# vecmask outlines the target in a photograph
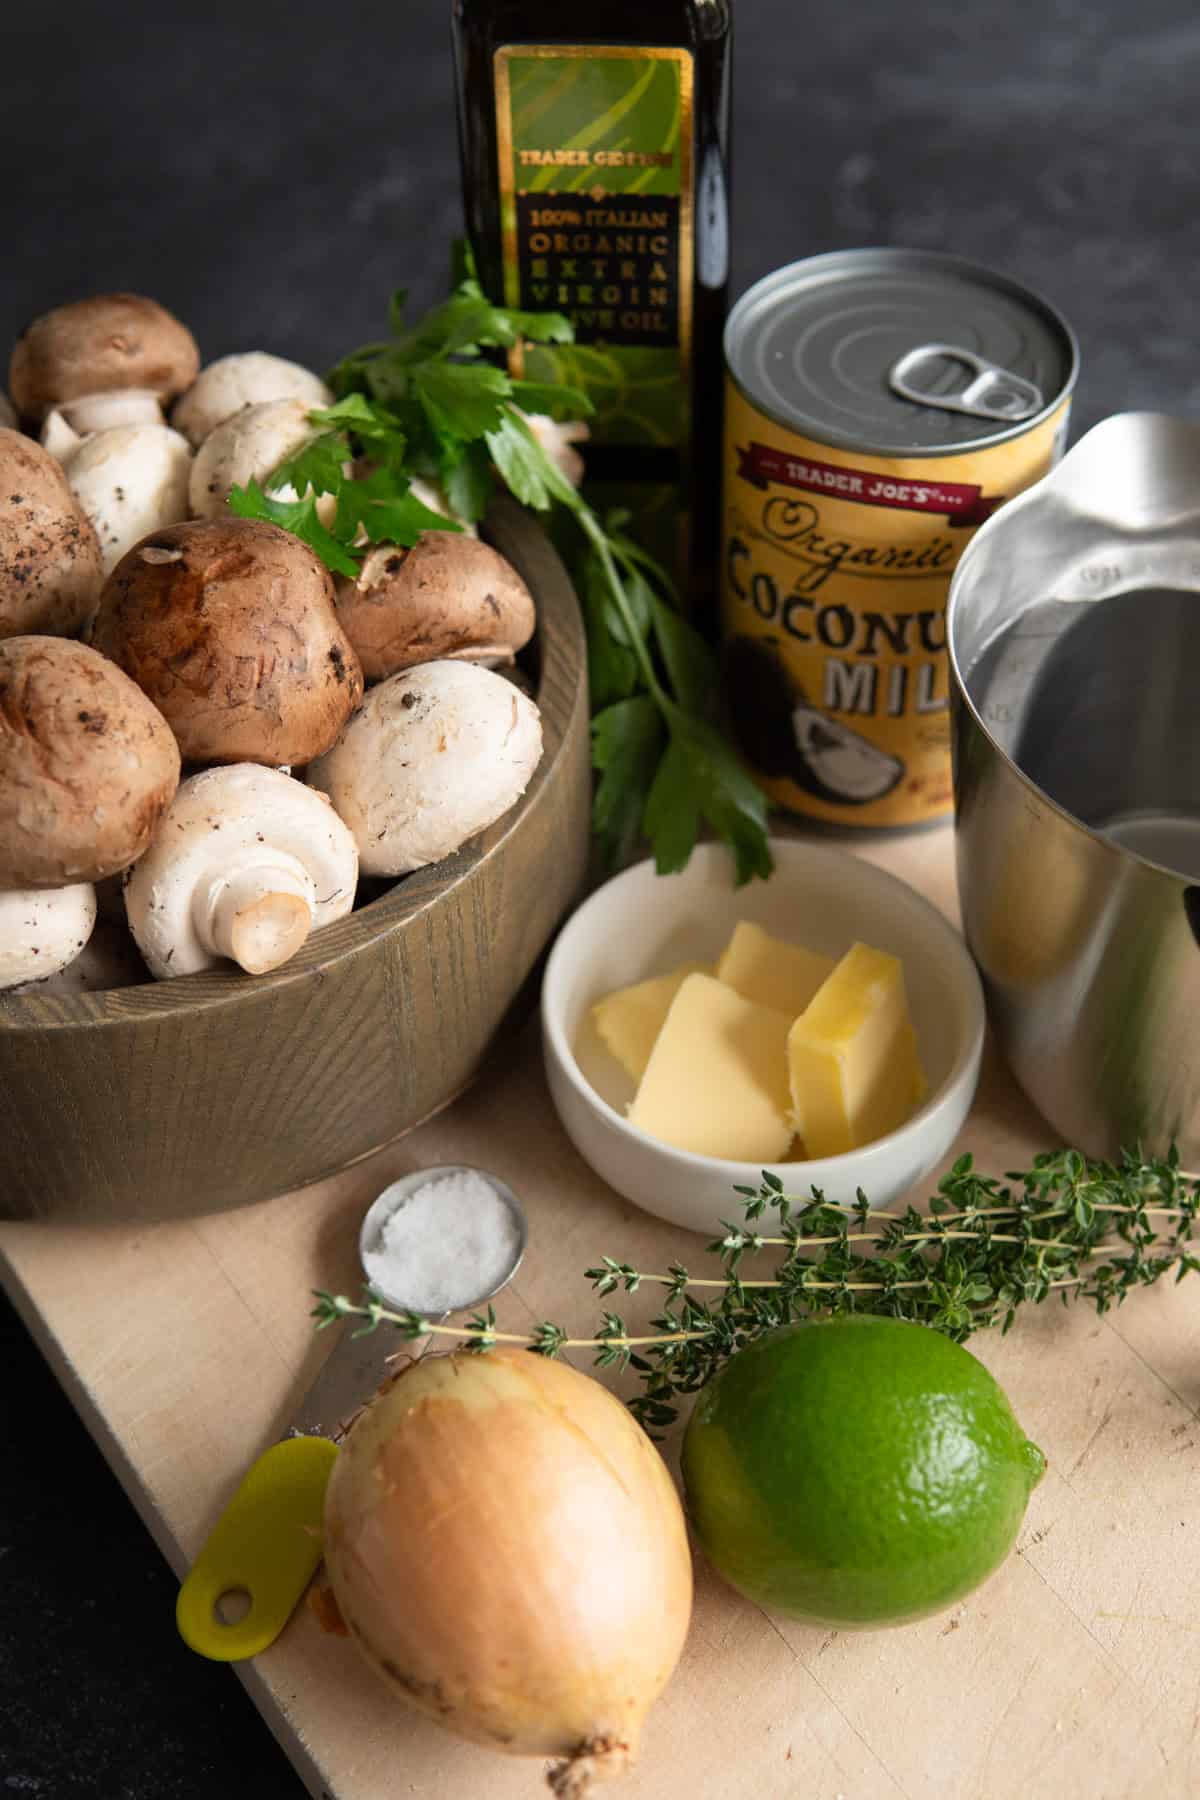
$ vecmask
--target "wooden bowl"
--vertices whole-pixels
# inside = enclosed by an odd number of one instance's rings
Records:
[[[561,562],[537,525],[511,502],[496,502],[486,534],[524,575],[538,606],[532,665],[545,742],[543,761],[517,807],[453,858],[405,878],[381,897],[322,931],[284,968],[265,977],[209,973],[93,993],[0,995],[0,1217],[109,1220],[182,1218],[257,1201],[328,1176],[404,1133],[452,1099],[471,1081],[561,918],[582,890],[587,858],[590,798],[585,639],[575,596]]]

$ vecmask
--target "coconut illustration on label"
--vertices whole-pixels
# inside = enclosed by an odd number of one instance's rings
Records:
[[[723,659],[723,684],[732,730],[746,757],[764,774],[789,781],[804,792],[831,805],[859,806],[885,798],[904,777],[905,763],[828,713],[815,708],[789,671],[778,639],[738,636],[727,644]]]
[[[905,773],[905,762],[882,750],[832,716],[822,713],[802,700],[791,712],[796,754],[791,774],[797,785],[825,800],[860,805],[881,799],[894,789]]]

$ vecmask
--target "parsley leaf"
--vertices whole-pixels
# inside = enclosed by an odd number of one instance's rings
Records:
[[[468,440],[494,432],[501,427],[502,405],[510,392],[510,378],[502,371],[486,363],[454,363],[435,360],[415,366],[412,372],[413,390],[434,430],[449,437]]]
[[[295,501],[283,501],[268,496],[255,480],[250,480],[244,488],[234,486],[228,498],[229,509],[238,517],[264,519],[290,531],[308,545],[332,571],[354,578],[359,574],[359,564],[338,539],[321,522],[318,516],[315,495]]]
[[[351,458],[349,443],[344,431],[330,431],[311,438],[297,454],[281,463],[268,477],[268,489],[273,492],[290,485],[301,498],[311,486],[313,494],[337,493],[343,479],[343,467]]]
[[[388,542],[410,548],[422,533],[429,530],[461,532],[460,523],[432,510],[411,493],[409,481],[382,466],[364,479],[344,481],[338,493],[336,534],[340,541],[347,544],[353,541],[360,525],[372,543]]]
[[[430,313],[407,341],[412,348],[410,353],[451,355],[459,352],[478,356],[481,345],[498,346],[501,341],[495,337],[493,321],[494,310],[478,290],[471,291],[466,283],[452,297]]]
[[[346,473],[350,452],[348,442],[340,432],[317,436],[294,457],[279,466],[267,477],[267,492],[253,479],[245,488],[234,487],[228,502],[236,516],[262,518],[286,528],[306,542],[334,572],[355,578],[361,566],[352,551],[361,545],[360,532],[371,543],[392,543],[409,548],[428,530],[461,531],[461,525],[426,506],[411,491],[410,479],[385,462],[360,479]],[[317,493],[335,496],[336,508],[332,525],[324,524],[317,511]],[[277,490],[289,483],[302,494],[298,500],[278,498]]]
[[[511,397],[525,413],[544,414],[558,420],[580,419],[595,411],[592,402],[582,390],[563,384],[541,383],[514,378],[511,382]]]
[[[331,407],[309,411],[308,417],[311,423],[333,427],[352,427],[362,433],[370,434],[382,430],[385,422],[391,418],[361,393],[355,391],[338,400]]]
[[[506,309],[505,316],[508,328],[516,332],[516,341],[523,339],[544,343],[568,343],[573,340],[574,330],[569,320],[563,314],[552,312],[531,312],[514,309]]]
[[[484,515],[497,473],[518,501],[543,513],[558,505],[571,517],[587,543],[579,583],[588,641],[595,790],[592,825],[601,854],[610,862],[627,859],[640,835],[647,836],[661,872],[682,867],[705,824],[734,851],[738,881],[770,873],[766,800],[713,723],[717,684],[714,655],[678,609],[670,577],[624,530],[627,515],[614,513],[603,523],[540,444],[524,417],[537,412],[562,421],[591,411],[586,394],[570,386],[515,379],[493,356],[526,340],[569,343],[573,330],[563,315],[499,307],[486,299],[466,251],[462,277],[448,299],[411,327],[405,320],[406,293],[394,293],[389,314],[391,337],[346,356],[328,376],[337,402],[311,414],[315,437],[260,485],[233,490],[229,506],[242,516],[267,518],[297,533],[337,573],[356,576],[367,543],[413,544],[424,530],[460,530],[458,523],[426,508],[410,491],[414,475],[439,482],[457,518],[473,521]],[[336,515],[328,528],[316,514],[316,493],[336,496]],[[287,484],[302,498],[280,501],[272,491]]]
[[[472,524],[481,519],[495,490],[493,467],[486,443],[472,442],[445,445],[440,473],[442,485],[449,503],[454,512]]]
[[[651,605],[654,636],[675,695],[681,706],[702,716],[708,716],[715,703],[717,688],[717,667],[715,657],[703,639],[670,605],[651,590]]]
[[[617,641],[631,648],[636,648],[635,639],[631,638],[624,615],[626,611],[634,624],[636,641],[644,644],[651,628],[657,602],[653,589],[636,567],[627,567],[624,572],[622,584],[627,605],[621,610],[610,596],[606,614],[608,628]]]
[[[389,301],[389,328],[394,335],[398,337],[404,329],[404,319],[407,308],[409,293],[408,288],[398,288],[392,291]]]
[[[462,281],[452,297],[428,315],[408,342],[421,345],[426,354],[432,346],[444,354],[486,348],[513,348],[523,340],[558,343],[572,342],[574,332],[569,320],[563,314],[528,312],[494,305],[486,299],[477,280],[470,276]]]
[[[690,819],[692,806],[733,852],[739,885],[756,876],[767,879],[773,866],[767,835],[768,811],[766,798],[714,725],[673,705],[667,712],[672,742],[667,757],[673,761],[670,777],[672,795]],[[648,802],[646,829],[655,846],[657,864],[660,874],[684,866],[696,835],[683,847],[681,860],[672,861],[682,847],[682,827],[671,829],[661,815],[666,799],[652,790],[650,800],[656,803],[652,821]]]
[[[694,771],[684,746],[673,732],[671,739],[658,767],[645,804],[643,828],[654,848],[657,872],[661,874],[676,872],[685,866],[699,835],[701,811]]]
[[[406,445],[398,416],[380,404],[372,401],[359,391],[343,396],[330,408],[311,412],[308,417],[315,424],[353,432],[362,447],[369,446],[383,458],[397,465],[403,462]]]
[[[600,774],[593,801],[592,825],[602,856],[610,864],[626,861],[644,828],[645,795],[651,790],[662,755],[665,733],[661,717],[650,695],[640,693],[608,706],[592,719],[592,762]]]
[[[622,624],[619,633],[613,628],[614,605],[604,569],[598,558],[592,555],[584,563],[580,585],[588,643],[589,682],[592,706],[597,709],[632,695],[639,683],[639,664]]]
[[[515,498],[541,512],[550,507],[554,490],[553,476],[557,473],[528,428],[511,410],[506,409],[498,423],[497,428],[486,433],[487,448],[493,461]]]

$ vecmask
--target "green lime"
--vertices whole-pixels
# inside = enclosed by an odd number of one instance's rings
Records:
[[[682,1458],[688,1508],[701,1545],[721,1575],[750,1598],[793,1615],[844,1628],[904,1623],[942,1609],[968,1593],[1001,1563],[1015,1539],[1031,1491],[1045,1470],[1044,1456],[1023,1434],[998,1383],[968,1351],[930,1328],[887,1318],[848,1317],[783,1328],[739,1350],[700,1395],[686,1433]]]

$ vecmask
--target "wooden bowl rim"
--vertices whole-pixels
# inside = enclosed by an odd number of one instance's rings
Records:
[[[0,997],[0,1033],[113,1026],[179,1011],[203,1011],[274,993],[294,982],[336,971],[338,964],[383,940],[420,916],[497,855],[537,803],[562,750],[575,709],[586,696],[586,647],[581,616],[569,575],[535,516],[509,499],[500,497],[491,506],[484,524],[487,537],[505,540],[510,560],[523,560],[522,551],[547,558],[543,582],[531,581],[539,616],[534,641],[539,654],[537,698],[543,729],[543,754],[529,785],[512,810],[451,857],[399,878],[389,891],[313,935],[296,955],[278,971],[256,976],[209,970],[164,981],[147,981],[76,994],[32,992]],[[571,698],[567,706],[557,703],[553,688],[565,678]],[[52,999],[56,1016],[47,1019],[42,1010]]]

